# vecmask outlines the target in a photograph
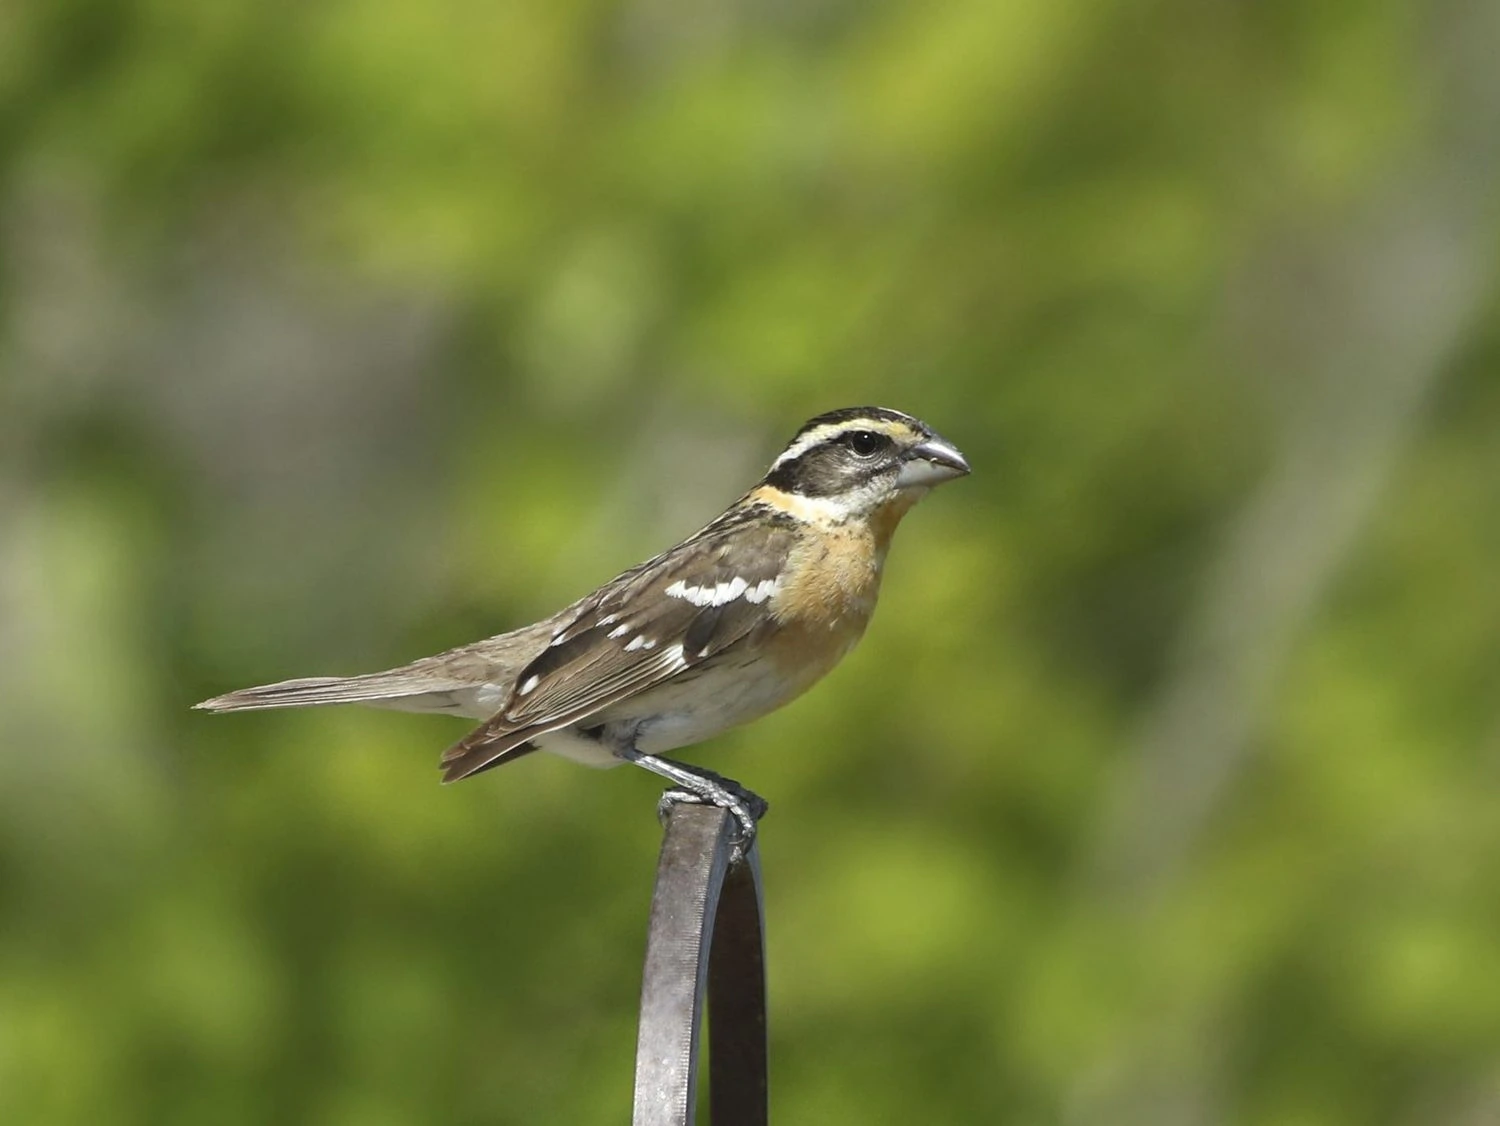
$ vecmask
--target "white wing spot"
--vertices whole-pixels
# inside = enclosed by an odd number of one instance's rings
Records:
[[[759,601],[768,596],[769,591],[758,599],[749,592],[760,590],[766,586],[765,581],[752,588],[746,580],[737,576],[731,580],[708,586],[690,586],[680,579],[667,587],[664,593],[668,596],[682,599],[700,607],[715,607],[724,605],[744,595],[752,601]]]
[[[534,674],[528,678],[524,684],[519,688],[519,695],[526,695],[533,691],[538,685],[540,681],[539,676]]]
[[[616,639],[630,632],[632,626],[628,623],[623,623],[610,632],[607,636],[611,639]]]
[[[758,604],[765,601],[777,593],[780,588],[780,579],[774,578],[763,580],[753,587],[746,590],[744,596],[747,601],[753,604]]]
[[[664,593],[668,596],[685,600],[697,606],[706,606],[712,603],[715,588],[711,587],[689,586],[682,580],[678,580],[666,588]]]
[[[627,652],[632,652],[644,648],[647,640],[644,635],[637,635],[623,648]]]
[[[599,618],[596,625],[600,627],[610,625],[618,621],[618,615],[612,613]]]

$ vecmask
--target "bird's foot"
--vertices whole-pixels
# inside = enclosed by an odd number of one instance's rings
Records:
[[[769,810],[767,801],[735,781],[697,767],[690,767],[670,759],[649,755],[628,748],[617,752],[622,758],[644,767],[675,784],[662,795],[658,803],[658,815],[664,826],[673,807],[679,804],[710,805],[725,809],[735,818],[737,830],[730,862],[737,865],[747,856],[755,840],[758,820]]]
[[[732,845],[731,864],[738,864],[748,855],[757,834],[758,822],[768,810],[769,804],[766,800],[738,783],[715,774],[705,773],[703,788],[675,785],[664,792],[658,802],[658,816],[665,827],[673,807],[680,804],[710,805],[725,809],[735,818],[737,829]]]

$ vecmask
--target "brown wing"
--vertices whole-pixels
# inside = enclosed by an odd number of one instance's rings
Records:
[[[686,542],[622,575],[580,602],[546,649],[521,670],[505,708],[442,755],[444,781],[455,781],[523,753],[530,738],[579,722],[627,698],[667,682],[746,637],[769,620],[768,601],[794,541],[790,528],[758,518],[746,521],[740,509],[733,509]]]

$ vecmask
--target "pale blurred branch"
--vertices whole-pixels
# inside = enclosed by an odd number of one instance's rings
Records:
[[[1293,391],[1271,463],[1226,536],[1221,556],[1208,573],[1160,694],[1143,718],[1133,754],[1099,833],[1084,890],[1143,918],[1179,890],[1207,828],[1247,769],[1299,638],[1360,545],[1398,466],[1422,426],[1424,403],[1465,341],[1492,288],[1497,227],[1493,184],[1500,162],[1500,72],[1480,45],[1500,37],[1500,8],[1475,5],[1451,9],[1427,64],[1445,77],[1448,102],[1432,145],[1399,179],[1371,191],[1367,208],[1309,246],[1269,252],[1248,276],[1252,303],[1281,309],[1284,321],[1304,325],[1302,337],[1282,342],[1279,366],[1266,362],[1258,340],[1246,344],[1252,362],[1280,376],[1306,377]],[[1080,1092],[1077,1122],[1198,1124],[1226,1121],[1227,1109],[1206,1095],[1226,1088],[1221,1055],[1195,1047],[1220,1042],[1232,1017],[1219,1005],[1199,1005],[1119,1049],[1102,1067],[1108,1078]],[[1488,1091],[1458,1120],[1487,1121],[1494,1102]],[[1312,292],[1292,292],[1288,276],[1332,279]],[[1288,300],[1316,304],[1291,317]]]
[[[1466,337],[1493,282],[1493,247],[1497,229],[1490,187],[1500,162],[1499,135],[1464,126],[1496,121],[1500,103],[1500,74],[1485,60],[1481,72],[1454,76],[1453,91],[1469,100],[1452,108],[1453,130],[1401,184],[1388,186],[1347,228],[1295,256],[1314,276],[1335,279],[1327,291],[1309,296],[1326,307],[1295,347],[1292,368],[1310,383],[1289,413],[1270,469],[1235,521],[1179,645],[1172,672],[1143,723],[1133,764],[1100,835],[1095,871],[1116,894],[1147,902],[1166,891],[1243,768],[1293,646],[1360,540],[1400,459],[1421,425],[1423,402]],[[1260,286],[1285,286],[1288,261],[1279,269],[1257,268]],[[1468,21],[1497,23],[1494,11],[1465,13]],[[1274,305],[1287,299],[1263,292],[1258,300]]]

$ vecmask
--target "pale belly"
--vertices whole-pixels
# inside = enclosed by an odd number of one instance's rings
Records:
[[[728,729],[755,720],[784,705],[810,687],[827,668],[811,670],[815,673],[800,680],[789,679],[766,660],[742,663],[721,657],[709,669],[679,678],[617,704],[574,726],[533,738],[538,748],[601,769],[622,763],[613,751],[624,741],[642,753],[657,755],[707,740]]]

